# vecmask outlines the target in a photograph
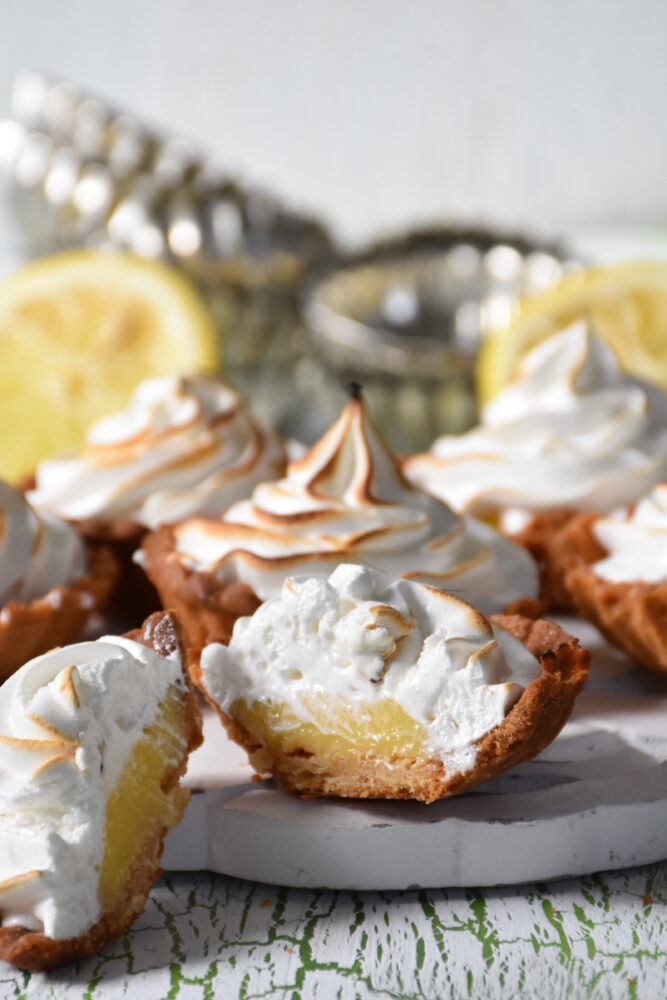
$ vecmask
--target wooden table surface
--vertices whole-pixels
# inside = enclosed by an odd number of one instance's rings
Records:
[[[667,997],[667,862],[621,872],[596,874],[586,878],[503,889],[358,893],[284,889],[204,873],[170,874],[157,882],[145,911],[129,933],[90,960],[47,976],[18,973],[0,962],[0,997],[31,1000],[98,998],[206,1000],[241,997],[292,1000],[366,998],[427,998],[612,997],[656,999]]]

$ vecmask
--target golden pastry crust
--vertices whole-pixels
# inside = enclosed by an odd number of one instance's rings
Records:
[[[591,654],[556,624],[543,620],[536,621],[517,615],[496,615],[489,618],[520,640],[540,662],[541,676],[528,686],[502,722],[477,742],[475,767],[468,772],[448,775],[440,760],[393,759],[389,761],[373,756],[346,755],[327,757],[301,751],[285,754],[259,742],[242,725],[225,713],[210,699],[230,737],[245,748],[257,773],[276,775],[286,791],[304,797],[336,796],[357,798],[412,799],[427,803],[461,793],[537,755],[557,736],[570,714],[576,697],[585,684]],[[205,693],[199,665],[191,667],[194,681]]]
[[[667,583],[653,584],[643,582],[613,583],[598,576],[591,565],[608,555],[596,538],[592,529],[596,515],[583,515],[570,520],[561,533],[558,548],[558,571],[564,580],[570,600],[577,613],[593,623],[611,643],[621,648],[640,664],[667,675]]]
[[[544,608],[566,612],[573,610],[571,598],[563,576],[565,566],[560,547],[560,536],[562,531],[571,520],[579,516],[575,511],[553,510],[536,514],[523,530],[509,536],[513,541],[524,546],[537,562],[540,574],[540,599]]]
[[[163,607],[174,609],[182,623],[186,637],[190,662],[195,664],[204,645],[213,642],[229,643],[236,620],[241,617],[252,615],[262,602],[249,585],[238,582],[223,586],[212,573],[188,570],[175,553],[175,536],[173,526],[168,525],[146,535],[142,547],[146,574],[159,594]]]
[[[0,959],[26,971],[46,971],[60,965],[88,957],[96,952],[108,941],[123,934],[143,910],[154,881],[161,872],[159,864],[167,828],[161,823],[146,832],[146,840],[130,871],[124,896],[113,909],[102,914],[99,920],[84,934],[76,938],[65,940],[54,940],[40,932],[18,927],[0,927]],[[181,696],[182,717],[185,734],[185,749],[177,763],[165,773],[161,787],[164,792],[176,794],[177,822],[181,819],[189,799],[189,791],[176,788],[186,769],[189,754],[202,743],[201,717],[196,695],[184,671],[186,686]],[[128,633],[126,637],[140,642],[164,656],[179,648],[183,657],[183,642],[182,631],[176,618],[167,612],[158,612],[147,619],[141,628]]]
[[[105,608],[115,586],[119,573],[117,562],[109,547],[88,547],[86,552],[88,566],[86,574],[72,584],[52,588],[46,595],[28,602],[9,601],[0,614],[0,684],[25,663],[56,646],[68,644],[75,640],[92,614]]]

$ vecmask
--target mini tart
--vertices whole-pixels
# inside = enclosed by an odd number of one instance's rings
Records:
[[[196,697],[185,676],[187,685],[170,697],[168,706],[145,731],[157,751],[168,728],[178,727],[179,758],[171,763],[163,756],[159,775],[152,774],[148,794],[127,795],[136,811],[134,816],[127,814],[128,825],[133,821],[142,832],[143,842],[136,845],[135,856],[126,868],[123,891],[116,894],[114,905],[104,910],[102,915],[88,931],[76,938],[55,940],[41,932],[15,926],[0,927],[0,959],[26,971],[44,971],[94,955],[108,940],[122,935],[143,910],[154,881],[160,873],[159,863],[166,833],[181,820],[189,798],[189,792],[178,785],[185,771],[189,754],[202,742],[201,717]],[[171,656],[177,648],[184,663],[181,628],[174,616],[160,611],[147,619],[141,628],[128,633],[125,637],[143,644],[162,656]],[[129,760],[123,772],[122,780],[130,770],[132,778],[141,772],[142,762]],[[124,826],[124,817],[117,798],[115,819],[118,826]],[[150,815],[150,804],[159,803],[159,815]],[[107,846],[102,867],[102,878],[106,869],[109,850]],[[110,820],[107,810],[107,835]]]
[[[103,546],[87,546],[86,551],[88,569],[85,575],[68,585],[54,587],[47,594],[28,602],[10,601],[0,611],[0,684],[24,663],[56,646],[68,644],[78,636],[92,614],[105,608],[115,586],[119,574],[117,562],[110,548]]]
[[[213,573],[191,570],[182,563],[176,552],[176,540],[173,526],[165,525],[145,537],[142,548],[142,560],[148,577],[155,587],[163,606],[174,610],[182,623],[187,640],[188,657],[191,664],[198,662],[201,651],[206,644],[213,642],[228,643],[232,635],[234,624],[238,618],[251,615],[262,603],[250,586],[236,581],[226,585],[219,582]]]
[[[217,517],[236,501],[246,497],[256,483],[280,476],[285,469],[285,452],[280,436],[257,420],[241,395],[214,375],[161,375],[140,381],[124,408],[99,419],[89,428],[82,448],[74,454],[48,459],[39,464],[28,499],[37,509],[48,511],[76,526],[86,541],[111,545],[121,565],[117,613],[135,625],[160,604],[156,593],[132,558],[148,529],[205,514]]]
[[[388,760],[370,755],[348,754],[334,757],[314,754],[297,749],[289,753],[278,752],[266,742],[256,738],[237,720],[224,712],[207,694],[198,664],[192,668],[193,677],[219,716],[230,737],[247,751],[252,765],[259,774],[276,776],[286,791],[304,798],[330,796],[351,798],[410,799],[428,803],[462,793],[537,755],[557,736],[570,715],[576,698],[586,682],[591,654],[556,624],[543,620],[536,621],[517,615],[494,615],[488,619],[512,633],[538,660],[542,673],[524,691],[502,722],[477,741],[475,767],[467,772],[448,775],[441,760],[435,759],[420,761],[407,757]]]
[[[667,675],[667,583],[654,584],[641,581],[613,583],[597,575],[592,565],[607,556],[607,552],[594,535],[592,528],[597,519],[596,515],[584,515],[570,519],[559,535],[558,546],[554,546],[554,570],[564,582],[570,603],[579,615],[593,623],[610,642],[623,650],[640,664]]]

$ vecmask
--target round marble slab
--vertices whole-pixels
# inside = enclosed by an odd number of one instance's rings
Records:
[[[274,782],[255,783],[245,754],[229,740],[212,712],[205,716],[205,743],[192,757],[186,781],[194,792],[183,822],[167,837],[163,862],[164,869],[212,871],[243,878],[296,887],[371,890],[488,886],[564,877],[658,861],[667,857],[667,681],[635,668],[624,656],[606,645],[591,625],[564,618],[561,623],[593,652],[591,676],[564,731],[540,756],[467,794],[426,806],[415,803],[348,800],[300,800],[284,794]]]

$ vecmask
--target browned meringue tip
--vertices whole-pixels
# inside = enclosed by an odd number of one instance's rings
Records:
[[[519,615],[494,615],[488,620],[510,632],[539,660],[541,675],[528,686],[502,722],[476,742],[476,765],[469,771],[448,776],[442,761],[437,759],[417,760],[410,758],[388,760],[370,755],[347,754],[334,757],[297,751],[287,753],[274,749],[254,736],[237,720],[224,712],[210,699],[230,737],[246,750],[257,773],[276,775],[286,792],[305,798],[333,796],[351,798],[410,799],[428,803],[462,793],[535,756],[554,740],[570,716],[576,698],[586,683],[591,655],[578,641],[552,622],[525,618]],[[201,686],[201,670],[196,666],[193,671],[194,681]]]
[[[571,519],[559,535],[559,544],[556,549],[557,570],[564,582],[570,601],[578,614],[596,626],[609,642],[625,651],[638,664],[667,676],[667,583],[652,584],[639,581],[627,583],[613,583],[600,577],[595,573],[593,565],[608,553],[597,540],[592,530],[596,515],[582,515]]]
[[[102,546],[86,546],[88,568],[86,574],[68,586],[57,586],[41,597],[28,602],[10,601],[0,612],[0,683],[5,680],[23,664],[55,647],[73,642],[79,635],[91,615],[105,608],[120,574],[118,564],[110,548]]]

